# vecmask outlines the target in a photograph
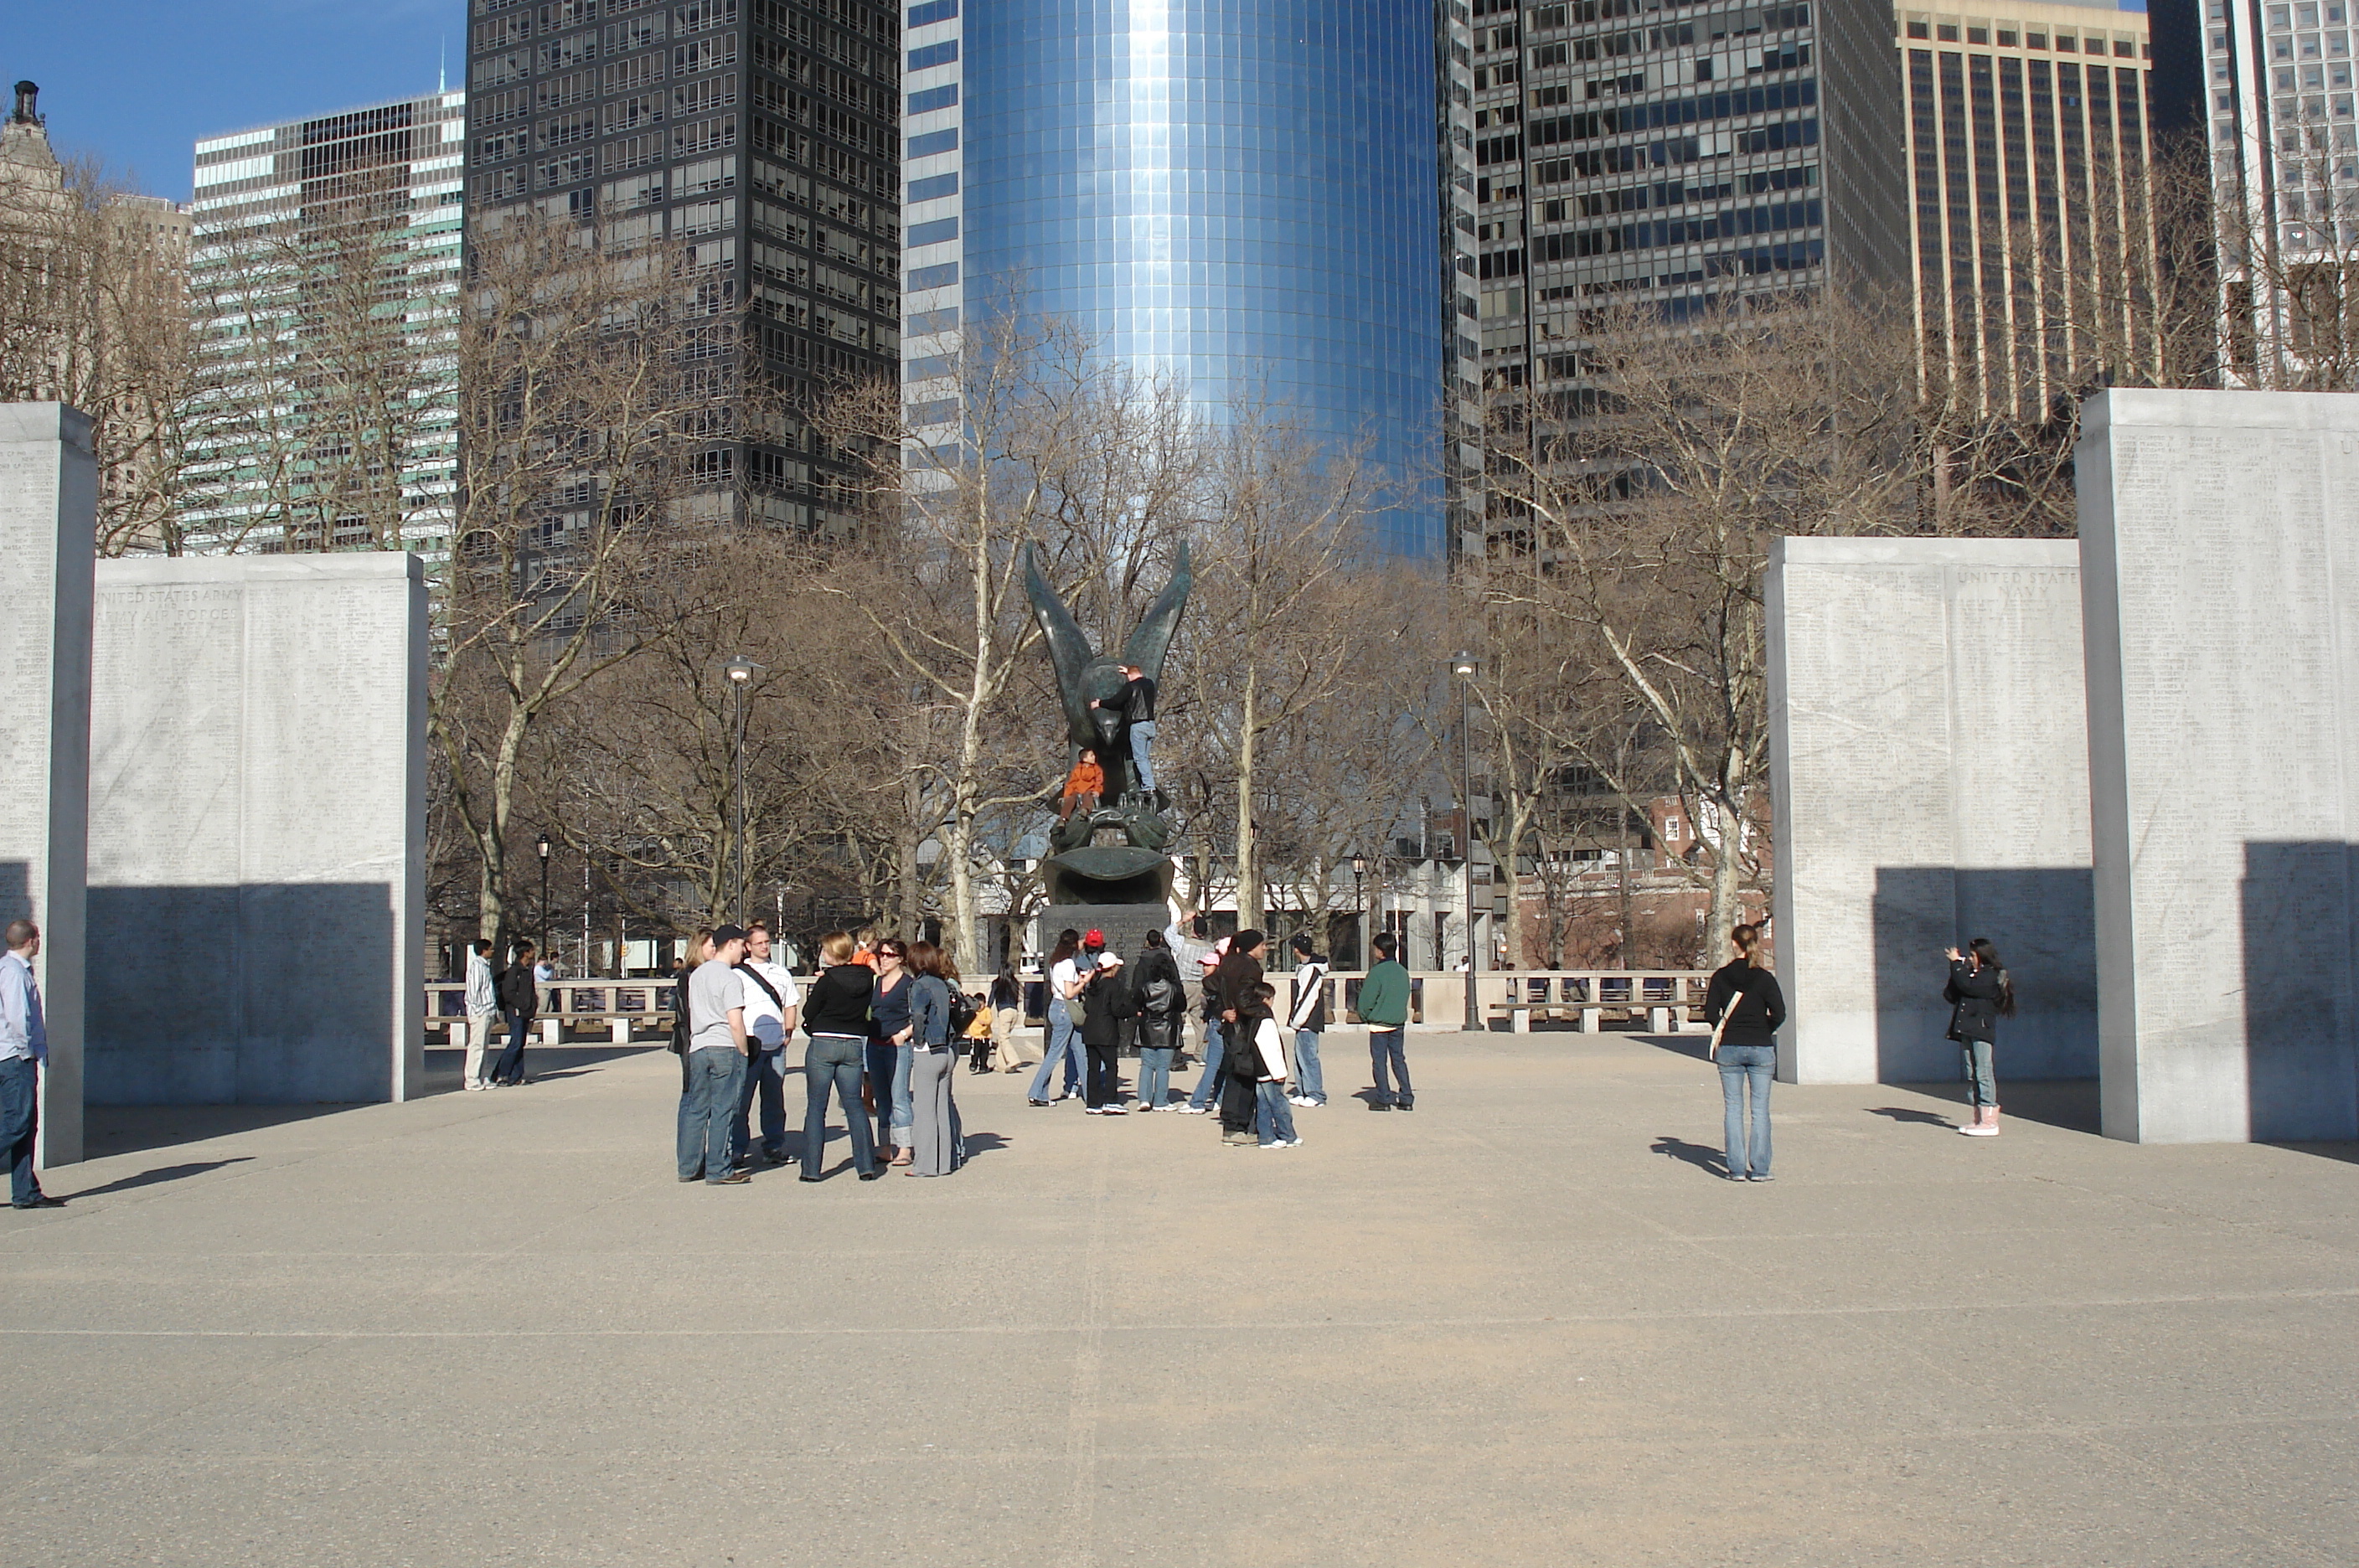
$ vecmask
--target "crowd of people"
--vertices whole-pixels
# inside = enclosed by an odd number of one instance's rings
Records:
[[[1295,964],[1288,999],[1281,1010],[1278,988],[1267,979],[1268,937],[1256,929],[1210,942],[1175,923],[1147,935],[1132,961],[1108,949],[1103,931],[1062,930],[1046,964],[1046,1045],[1027,1094],[1027,1105],[1041,1108],[1079,1094],[1091,1116],[1165,1112],[1220,1116],[1224,1144],[1276,1149],[1300,1146],[1292,1111],[1328,1104],[1320,1043],[1328,1025],[1328,961],[1309,935],[1297,935],[1288,945]],[[1377,961],[1361,985],[1357,1010],[1370,1028],[1375,1110],[1413,1109],[1414,1098],[1402,1046],[1409,1003],[1409,976],[1386,932],[1375,941]],[[1192,1014],[1202,1029],[1201,1067],[1193,1092],[1175,1100],[1169,1076]],[[1118,1067],[1123,1052],[1135,1043],[1139,1063],[1135,1089],[1125,1101]]]
[[[1016,1036],[1026,1016],[1024,986],[1011,967],[970,996],[949,953],[929,942],[835,931],[818,942],[818,974],[805,987],[775,955],[766,922],[698,931],[676,975],[674,1042],[682,1068],[677,1151],[679,1181],[736,1186],[750,1181],[756,1161],[775,1169],[799,1161],[801,1181],[825,1179],[830,1103],[841,1110],[857,1177],[951,1175],[967,1158],[953,1076],[962,1056],[972,1073],[1024,1068]],[[1328,960],[1306,933],[1291,939],[1292,983],[1284,996],[1268,977],[1269,939],[1258,930],[1208,941],[1201,919],[1188,931],[1175,920],[1125,960],[1098,931],[1062,930],[1045,964],[1044,1045],[1026,1097],[1037,1108],[1080,1097],[1089,1116],[1217,1115],[1226,1147],[1300,1148],[1295,1111],[1328,1104],[1320,1044],[1328,1026]],[[1704,1010],[1724,1094],[1724,1174],[1735,1181],[1772,1181],[1769,1102],[1786,1005],[1756,925],[1733,931],[1733,960],[1711,977]],[[527,941],[496,971],[487,940],[469,953],[466,997],[471,1024],[463,1082],[468,1090],[525,1083],[524,1052],[547,977]],[[1958,1128],[1969,1136],[1996,1136],[1999,1116],[1992,1062],[1997,1019],[2014,1013],[2014,985],[1985,938],[1945,953],[1951,968],[1945,991],[1973,1119]],[[1379,933],[1354,1002],[1369,1034],[1372,1111],[1411,1111],[1416,1104],[1404,1044],[1412,986],[1392,933]],[[0,1091],[12,1090],[38,1038],[38,999],[0,964]],[[803,1129],[788,1139],[786,1053],[798,1029],[805,1032]],[[6,1116],[19,1206],[42,1200],[29,1176],[29,1127],[14,1112]],[[1194,1020],[1201,1029],[1201,1069],[1191,1092],[1170,1083]],[[485,1073],[487,1044],[505,1027],[507,1047]],[[1126,1094],[1120,1062],[1135,1048],[1138,1069]]]
[[[819,940],[817,976],[801,985],[772,956],[772,932],[759,920],[747,929],[728,924],[695,932],[675,979],[673,1049],[682,1060],[676,1154],[679,1181],[734,1187],[751,1181],[756,1167],[799,1164],[802,1181],[827,1178],[830,1108],[842,1114],[853,1169],[864,1182],[897,1168],[911,1178],[950,1175],[967,1159],[953,1076],[962,1055],[973,1073],[989,1071],[995,1054],[1015,1071],[1014,1033],[1023,1016],[1023,986],[1010,969],[970,996],[948,952],[929,942],[835,931]],[[1063,931],[1047,965],[1046,1045],[1027,1101],[1037,1107],[1080,1096],[1092,1116],[1155,1112],[1219,1116],[1223,1145],[1277,1149],[1300,1147],[1294,1110],[1328,1104],[1319,1043],[1327,1025],[1327,959],[1307,936],[1296,938],[1290,1002],[1267,977],[1268,938],[1255,930],[1211,942],[1173,925],[1148,934],[1133,962],[1109,950],[1102,931]],[[1414,1107],[1402,1043],[1410,988],[1392,936],[1383,934],[1358,1000],[1371,1029],[1376,1111]],[[805,1118],[799,1143],[789,1143],[785,1113],[785,1052],[799,1027],[804,1033]],[[1192,1094],[1177,1095],[1169,1078],[1192,1016],[1201,1021],[1203,1062]],[[1136,1085],[1126,1096],[1119,1061],[1135,1045],[1139,1059]],[[494,996],[505,1000],[499,975],[487,976]]]

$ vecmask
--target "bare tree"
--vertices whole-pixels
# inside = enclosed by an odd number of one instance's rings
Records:
[[[1006,316],[972,327],[957,369],[958,433],[921,440],[906,426],[897,387],[847,388],[823,421],[832,438],[866,457],[871,504],[898,522],[837,586],[858,604],[912,693],[907,713],[930,738],[912,765],[913,808],[929,801],[948,887],[945,928],[958,964],[970,971],[983,964],[977,906],[978,880],[1008,846],[985,855],[985,829],[1052,791],[1063,749],[1026,715],[1056,713],[1055,702],[1014,702],[1027,681],[1038,680],[1038,633],[1021,586],[1024,546],[1041,544],[1060,593],[1091,607],[1109,641],[1126,629],[1129,598],[1189,519],[1191,414],[1177,388],[1102,358],[1083,335],[1062,324]],[[908,842],[905,884],[916,880],[918,843]]]
[[[1487,459],[1495,496],[1521,534],[1525,560],[1490,583],[1491,602],[1572,645],[1567,657],[1608,670],[1655,727],[1678,790],[1695,803],[1697,820],[1731,847],[1710,857],[1707,951],[1719,951],[1734,921],[1746,870],[1741,846],[1756,819],[1768,752],[1760,579],[1770,539],[1788,535],[1891,533],[1916,529],[1919,432],[1914,338],[1887,314],[1838,294],[1739,299],[1682,324],[1634,310],[1601,315],[1590,348],[1598,390],[1504,406],[1493,413]],[[1641,785],[1586,728],[1563,736],[1625,801],[1641,803]]]
[[[1386,498],[1360,448],[1322,441],[1283,411],[1262,406],[1243,406],[1209,436],[1208,520],[1200,530],[1193,648],[1200,711],[1193,721],[1224,750],[1234,801],[1228,823],[1239,920],[1248,927],[1262,922],[1266,889],[1257,818],[1266,808],[1266,748],[1274,735],[1303,721],[1351,679],[1367,625],[1344,580],[1365,551],[1364,524]]]
[[[184,461],[184,411],[193,371],[186,292],[186,219],[168,202],[135,194],[86,161],[44,162],[0,163],[0,401],[61,401],[89,414],[101,483],[95,543],[103,555],[157,546],[167,536]]]
[[[479,918],[484,933],[499,939],[506,923],[509,839],[527,745],[550,711],[608,670],[639,653],[665,629],[649,612],[645,583],[669,569],[701,530],[729,525],[735,505],[721,446],[737,414],[740,355],[734,327],[700,317],[690,306],[702,282],[686,249],[601,249],[589,231],[521,215],[484,235],[473,257],[457,340],[463,470],[445,611],[449,648],[431,691],[430,726],[449,768],[452,805],[479,858]]]

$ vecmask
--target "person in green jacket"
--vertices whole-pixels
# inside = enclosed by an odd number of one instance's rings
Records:
[[[1397,959],[1398,942],[1393,932],[1381,932],[1374,939],[1374,949],[1378,961],[1364,978],[1357,995],[1357,1012],[1370,1029],[1369,1041],[1374,1084],[1369,1108],[1380,1112],[1413,1110],[1413,1092],[1405,1057],[1404,1038],[1410,1000],[1410,974]],[[1389,1078],[1397,1084],[1397,1095],[1387,1083]]]

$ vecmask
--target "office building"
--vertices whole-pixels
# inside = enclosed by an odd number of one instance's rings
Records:
[[[651,235],[693,248],[704,299],[724,304],[723,332],[745,333],[758,348],[758,373],[799,403],[838,382],[897,374],[899,355],[899,10],[853,0],[473,0],[468,47],[470,123],[467,223],[473,237],[524,209],[615,234],[636,245]],[[718,520],[734,511],[779,526],[828,532],[849,524],[835,464],[799,418],[774,423],[746,419],[700,455],[701,471],[723,480],[696,515]]]
[[[1274,404],[1338,447],[1366,439],[1371,461],[1416,491],[1375,523],[1380,546],[1406,556],[1439,557],[1445,550],[1444,434],[1471,438],[1474,386],[1471,319],[1462,349],[1453,256],[1473,239],[1472,191],[1454,189],[1453,158],[1471,152],[1471,19],[1462,0],[1431,10],[1291,0],[1246,8],[1187,3],[1111,8],[1065,0],[920,1],[907,14],[904,147],[907,415],[921,440],[943,440],[961,418],[955,367],[962,343],[995,314],[1055,318],[1080,327],[1105,356],[1181,380],[1210,418],[1245,402]],[[1462,302],[1470,318],[1476,300],[1469,275]]]
[[[1917,319],[1930,364],[1984,408],[2036,416],[2059,395],[2071,395],[2093,360],[2124,354],[2152,336],[2153,259],[2149,195],[2151,46],[2145,15],[2082,5],[2015,4],[1997,16],[1968,16],[1900,9],[1894,12],[1906,105]]]
[[[204,138],[195,145],[190,293],[210,395],[200,404],[187,504],[179,521],[185,547],[193,550],[310,551],[352,549],[413,549],[432,556],[447,551],[456,470],[456,401],[451,367],[460,257],[465,93],[446,91]]]
[[[1482,348],[1485,384],[1496,392],[1579,384],[1584,318],[1612,301],[1643,302],[1674,320],[1732,292],[1818,287],[1832,279],[1868,288],[1907,285],[1909,257],[1904,132],[1891,53],[1890,11],[1855,0],[1801,0],[1783,5],[1662,4],[1658,0],[1569,0],[1518,8],[1512,0],[1475,0],[1474,104]]]
[[[2153,8],[2158,125],[2201,140],[2210,148],[2219,248],[2219,342],[2223,386],[2343,390],[2359,384],[2359,118],[2354,118],[2354,18],[2350,0],[2159,0]]]

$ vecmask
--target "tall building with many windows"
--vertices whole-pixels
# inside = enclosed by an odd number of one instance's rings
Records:
[[[460,252],[465,94],[448,91],[203,138],[195,144],[190,290],[211,394],[199,404],[190,495],[180,522],[185,548],[280,552],[350,549],[447,550],[456,465],[455,404],[450,361]]]
[[[1906,287],[1909,256],[1904,134],[1891,53],[1889,8],[1858,0],[1801,0],[1769,5],[1678,0],[1475,0],[1474,121],[1483,366],[1495,391],[1579,382],[1583,314],[1614,300],[1643,301],[1675,320],[1707,301],[1745,289],[1817,287],[1829,280]]]
[[[2158,126],[2200,139],[2210,150],[2219,248],[2219,358],[2227,385],[2351,389],[2359,380],[2359,93],[2353,81],[2359,20],[2348,0],[2157,0],[2153,11]]]
[[[1471,320],[1462,372],[1452,255],[1473,228],[1471,192],[1453,193],[1451,149],[1471,150],[1471,106],[1450,93],[1472,65],[1464,0],[1439,10],[1287,0],[1245,6],[1185,0],[1111,8],[1077,0],[921,0],[907,15],[905,172],[908,313],[904,356],[908,417],[920,434],[954,429],[960,410],[952,371],[962,334],[997,312],[1055,317],[1080,326],[1103,354],[1182,379],[1208,413],[1247,400],[1280,405],[1336,444],[1367,441],[1372,461],[1420,492],[1378,521],[1381,546],[1407,556],[1438,556],[1445,548],[1442,439],[1461,390],[1473,390]]]
[[[834,382],[897,373],[900,321],[899,7],[827,0],[472,0],[468,62],[471,105],[467,214],[471,234],[518,210],[691,244],[735,326],[757,346],[759,373],[792,397],[811,397]],[[812,430],[791,419],[713,441],[703,472],[730,479],[714,501],[779,526],[827,531],[846,524],[836,465]]]
[[[1907,106],[1917,320],[1929,356],[1938,356],[1955,385],[1990,408],[2035,414],[2071,389],[2091,361],[2127,353],[2150,332],[2154,256],[2149,194],[2151,47],[2145,15],[2071,4],[2011,4],[1992,16],[1947,15],[1900,8],[1893,13]]]

